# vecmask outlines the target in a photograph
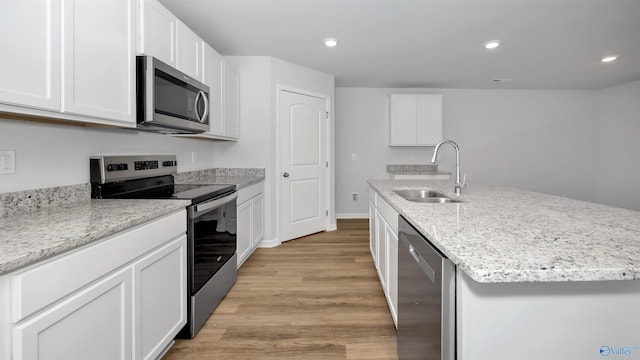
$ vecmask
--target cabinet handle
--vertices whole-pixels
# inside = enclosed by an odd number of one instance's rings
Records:
[[[409,246],[409,251],[412,256],[418,265],[420,267],[430,280],[431,282],[435,282],[435,272],[434,270],[426,261],[415,249],[410,243]]]
[[[283,177],[287,178],[291,175],[287,172],[284,172],[283,175]]]

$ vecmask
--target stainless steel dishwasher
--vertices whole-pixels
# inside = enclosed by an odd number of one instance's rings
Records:
[[[398,321],[397,342],[398,356],[400,360],[412,359],[435,360],[452,360],[456,358],[455,343],[455,265],[434,247],[410,224],[400,215],[399,224],[398,272]]]

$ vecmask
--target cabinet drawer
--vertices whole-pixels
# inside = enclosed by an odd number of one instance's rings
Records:
[[[238,195],[237,204],[239,205],[256,196],[264,192],[264,182],[260,182],[252,185],[246,188],[241,189],[238,191]]]
[[[396,210],[392,208],[389,204],[376,193],[376,199],[378,212],[380,213],[396,235],[398,232],[398,214]]]
[[[69,253],[60,255],[44,263],[39,263],[27,268],[11,277],[12,311],[12,321],[16,323],[28,316],[50,305],[112,271],[166,242],[168,238],[176,238],[186,232],[186,211],[182,210],[178,212],[122,232],[95,243],[89,244]]]

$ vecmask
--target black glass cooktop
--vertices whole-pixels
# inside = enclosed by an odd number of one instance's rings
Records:
[[[234,192],[236,189],[235,185],[223,184],[174,184],[172,176],[155,177],[131,180],[127,181],[102,184],[92,184],[92,197],[96,198],[147,199],[168,199],[189,200],[194,204],[219,197],[225,194]]]

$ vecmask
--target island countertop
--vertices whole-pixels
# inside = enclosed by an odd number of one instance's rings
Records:
[[[0,274],[4,274],[106,237],[127,229],[178,211],[188,205],[189,201],[180,200],[100,199],[87,200],[44,208],[34,211],[21,213],[0,217]]]
[[[400,214],[404,217],[444,254],[475,281],[483,283],[581,281],[622,280],[640,280],[640,212],[539,193],[510,188],[472,185],[462,191],[462,203],[431,204],[407,201],[392,191],[396,189],[432,189],[441,191],[455,199],[452,181],[378,180],[368,180],[369,185]]]

